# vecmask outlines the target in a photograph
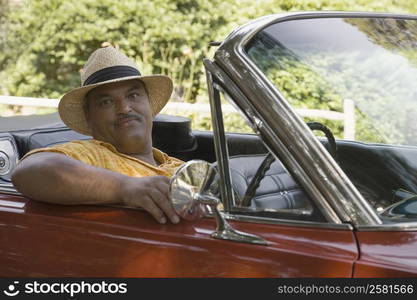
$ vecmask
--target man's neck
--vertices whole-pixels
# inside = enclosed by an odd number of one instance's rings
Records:
[[[134,143],[128,142],[130,143],[117,144],[117,145],[110,142],[106,142],[110,144],[111,144],[115,147],[117,151],[126,155],[133,157],[150,164],[154,166],[158,166],[160,164],[155,159],[153,154],[152,141],[151,139],[145,143]]]
[[[149,145],[145,147],[135,147],[132,149],[127,147],[121,148],[116,147],[119,152],[130,156],[150,164],[154,166],[157,166],[158,164],[155,160],[153,153],[153,149],[151,145]],[[134,149],[139,149],[142,151],[138,151]]]
[[[158,166],[159,164],[155,159],[153,155],[153,151],[149,152],[151,153],[143,154],[126,154],[138,159],[154,166]]]

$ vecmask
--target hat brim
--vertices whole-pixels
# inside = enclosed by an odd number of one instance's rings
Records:
[[[159,113],[171,97],[173,86],[172,80],[168,76],[162,75],[152,75],[148,76],[132,76],[119,78],[77,88],[72,90],[64,95],[59,102],[58,111],[63,122],[70,128],[84,135],[92,135],[86,119],[84,109],[85,97],[88,92],[97,87],[111,83],[125,81],[135,79],[141,80],[144,84],[147,91],[153,117],[154,116]]]

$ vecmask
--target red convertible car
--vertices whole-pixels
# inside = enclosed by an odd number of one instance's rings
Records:
[[[417,17],[409,15],[333,12],[301,12],[266,16],[235,29],[219,46],[213,58],[204,61],[214,131],[193,131],[187,118],[159,115],[154,122],[155,147],[186,161],[171,180],[171,195],[174,206],[183,219],[179,224],[158,224],[146,211],[118,206],[62,206],[33,201],[17,193],[10,180],[10,175],[18,161],[29,150],[72,140],[91,138],[72,131],[59,122],[5,130],[0,133],[0,276],[9,277],[310,277],[417,277],[417,52]],[[347,127],[339,121],[304,119],[299,115],[302,109],[324,109],[347,113],[346,100],[354,103],[349,115],[354,131],[344,135]],[[253,130],[253,134],[225,132],[223,103],[234,105]]]

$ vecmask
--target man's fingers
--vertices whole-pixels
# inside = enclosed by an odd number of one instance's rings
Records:
[[[168,178],[165,176],[156,176],[152,178],[154,179],[155,186],[160,192],[169,194],[169,178]]]
[[[156,185],[157,189],[152,190],[151,193],[152,198],[174,224],[178,223],[180,220],[173,207],[169,195],[169,178],[162,176],[154,176],[153,179]]]
[[[133,178],[129,181],[126,190],[126,195],[123,201],[129,205],[131,205],[144,208],[147,211],[160,223],[166,223],[168,217],[173,224],[178,223],[180,220],[171,203],[169,195],[169,178],[162,176],[149,176],[151,177]]]
[[[166,223],[166,219],[163,212],[162,211],[154,202],[150,197],[148,197],[144,199],[143,198],[141,207],[143,208],[151,214],[159,223],[164,224]]]
[[[168,192],[161,192],[157,190],[154,190],[151,194],[153,199],[155,202],[162,210],[168,217],[171,221],[171,222],[175,224],[179,222],[180,220],[174,209],[170,200]]]

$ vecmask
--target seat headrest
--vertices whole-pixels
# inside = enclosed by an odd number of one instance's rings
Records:
[[[156,116],[153,122],[152,139],[153,137],[153,146],[168,153],[179,153],[190,152],[196,149],[197,145],[196,137],[192,134],[191,121],[189,118],[179,116],[163,115],[161,114]]]

